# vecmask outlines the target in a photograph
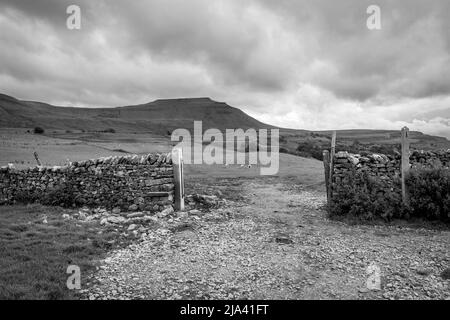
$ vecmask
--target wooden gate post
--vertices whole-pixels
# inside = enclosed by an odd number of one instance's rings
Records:
[[[323,159],[325,178],[325,182],[327,197],[327,204],[330,209],[331,204],[331,200],[329,191],[330,191],[329,185],[330,181],[329,177],[330,173],[330,154],[328,150],[324,150],[323,153]]]
[[[406,176],[410,168],[409,157],[409,139],[408,141],[409,134],[409,130],[406,126],[401,129],[401,180],[402,196],[402,200],[404,205],[408,205],[409,204],[407,192],[406,187]]]
[[[336,131],[333,131],[332,133],[331,146],[330,158],[329,175],[329,181],[328,192],[330,204],[331,205],[332,196],[332,192],[333,188],[332,187],[334,171],[334,159],[335,155],[336,137]]]
[[[174,173],[175,187],[174,193],[175,192],[174,198],[175,204],[175,210],[184,211],[184,179],[182,149],[173,149],[172,154],[173,169]]]

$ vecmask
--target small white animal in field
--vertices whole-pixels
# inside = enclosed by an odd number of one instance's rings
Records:
[[[241,164],[240,167],[243,168],[244,166],[244,164]]]
[[[250,164],[249,163],[248,168],[251,168],[253,166]]]

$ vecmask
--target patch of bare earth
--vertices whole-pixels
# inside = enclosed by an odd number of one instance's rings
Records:
[[[217,182],[214,189],[233,198],[238,197],[240,201],[228,201],[219,208],[188,213],[187,217],[183,215],[161,219],[158,226],[141,242],[111,253],[89,284],[82,292],[86,299],[326,299],[446,299],[450,298],[449,281],[440,276],[449,266],[450,231],[391,226],[350,225],[328,219],[324,210],[325,196],[323,192],[310,187],[301,187],[288,180],[267,179],[230,179]],[[381,270],[381,290],[368,290],[366,284],[368,278],[367,269],[374,262]]]

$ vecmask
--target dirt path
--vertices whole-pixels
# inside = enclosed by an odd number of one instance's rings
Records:
[[[450,232],[383,226],[353,226],[327,219],[323,208],[325,197],[323,192],[293,184],[286,180],[233,180],[220,181],[214,186],[215,190],[231,191],[241,201],[228,201],[225,205],[207,212],[192,211],[187,217],[180,217],[160,219],[157,226],[151,228],[142,242],[112,253],[102,264],[89,288],[82,291],[85,298],[96,299],[306,299],[445,299],[450,297],[449,281],[441,278],[440,273],[450,266]],[[366,284],[368,278],[367,267],[374,263],[380,269],[381,290],[368,290]]]

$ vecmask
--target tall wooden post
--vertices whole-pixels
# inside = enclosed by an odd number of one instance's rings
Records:
[[[409,203],[406,187],[406,176],[410,168],[409,157],[409,130],[406,126],[401,129],[401,180],[402,196],[402,200],[404,205],[408,205]]]
[[[174,191],[175,193],[174,197],[175,203],[175,209],[180,211],[184,211],[184,189],[183,164],[182,149],[173,149],[172,153],[173,169],[174,173],[175,185]]]
[[[332,196],[332,192],[333,188],[332,188],[334,169],[334,159],[335,155],[336,137],[336,131],[333,131],[332,133],[331,146],[330,158],[329,177],[328,196],[330,202],[331,204]]]
[[[327,197],[327,202],[329,209],[331,205],[331,200],[329,190],[330,192],[329,185],[330,181],[329,177],[330,173],[330,154],[328,150],[324,150],[323,153],[323,159],[325,178],[325,182]]]

